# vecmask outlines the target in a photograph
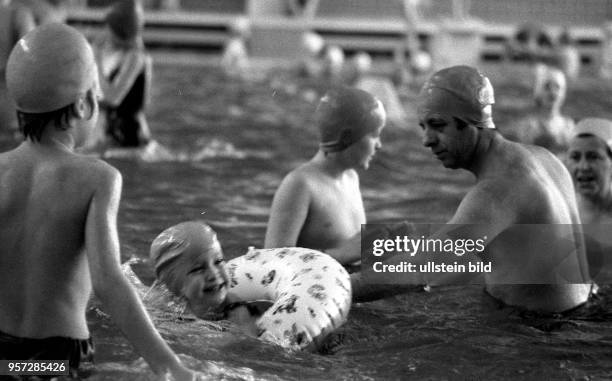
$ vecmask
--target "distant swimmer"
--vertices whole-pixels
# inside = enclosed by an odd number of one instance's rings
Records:
[[[465,195],[451,221],[429,238],[483,240],[486,244],[485,254],[474,252],[460,256],[442,251],[439,258],[449,258],[459,263],[484,261],[492,263],[491,272],[483,274],[487,293],[502,303],[520,308],[548,312],[562,312],[576,307],[588,301],[591,290],[591,284],[580,232],[580,221],[571,177],[559,159],[541,147],[528,146],[508,141],[497,132],[492,117],[493,89],[488,79],[477,70],[468,66],[454,66],[436,72],[424,85],[419,95],[419,123],[423,131],[423,143],[446,168],[467,170],[476,176],[476,185]],[[396,285],[379,286],[366,282],[373,269],[351,275],[355,299],[361,301],[384,296],[386,292],[406,292]],[[439,285],[468,283],[475,274],[457,273],[427,273],[415,272],[403,274],[406,283]],[[417,264],[424,264],[433,258],[420,250],[410,260]],[[386,264],[402,263],[407,258],[403,255],[398,255],[382,262]]]
[[[241,78],[245,77],[248,73],[250,65],[248,50],[247,51],[246,42],[250,35],[250,28],[249,21],[245,18],[239,17],[229,25],[230,37],[224,47],[220,63],[222,69],[228,77]]]
[[[566,164],[573,178],[576,190],[579,210],[583,224],[612,224],[612,121],[599,118],[587,118],[580,121],[577,125],[567,153]]]
[[[98,116],[98,79],[93,51],[84,36],[74,29],[63,24],[46,24],[29,32],[15,45],[8,62],[6,72],[7,89],[18,110],[18,120],[25,139],[16,149],[0,154],[0,272],[0,360],[67,360],[70,377],[78,378],[83,364],[92,361],[94,350],[86,318],[86,309],[93,289],[117,325],[160,378],[170,373],[176,380],[193,380],[196,375],[185,367],[155,329],[137,295],[121,272],[119,246],[116,221],[121,194],[122,178],[116,169],[100,160],[75,154],[75,148],[84,143],[96,124]]]
[[[565,152],[573,135],[574,125],[573,119],[561,113],[561,109],[565,100],[567,91],[567,84],[565,76],[560,69],[542,65],[537,69],[536,81],[534,89],[534,108],[531,115],[520,121],[514,126],[517,130],[509,132],[515,134],[520,142],[542,146],[557,154]]]
[[[0,131],[12,130],[16,130],[15,110],[7,93],[5,81],[5,70],[9,55],[16,42],[24,35],[35,27],[35,22],[33,13],[28,8],[17,2],[9,0],[0,1]]]
[[[102,93],[101,108],[104,113],[102,120],[105,124],[94,145],[102,142],[111,146],[128,147],[143,147],[151,140],[151,135],[144,111],[149,99],[152,74],[152,59],[145,51],[142,36],[144,24],[144,12],[142,6],[138,0],[119,1],[113,6],[106,16],[107,31],[102,41],[96,43],[94,47],[99,70],[99,74]]]
[[[333,250],[360,233],[361,226],[366,220],[357,170],[369,168],[370,162],[376,153],[382,146],[380,136],[386,121],[385,110],[380,101],[370,94],[362,90],[346,87],[341,87],[327,92],[320,101],[315,113],[321,140],[318,151],[311,160],[290,172],[283,180],[273,199],[265,240],[265,248],[296,246],[311,248],[327,252],[343,264],[348,264],[360,259],[358,250],[346,257],[334,255]],[[359,246],[359,238],[352,243]]]

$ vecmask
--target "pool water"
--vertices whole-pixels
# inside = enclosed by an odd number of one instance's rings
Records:
[[[417,379],[437,380],[466,379],[524,380],[538,379],[601,380],[612,379],[612,289],[607,284],[601,288],[608,310],[589,316],[548,318],[528,317],[496,308],[478,286],[437,288],[429,292],[417,292],[371,303],[353,305],[348,321],[334,336],[324,353],[293,353],[245,336],[229,324],[177,319],[160,311],[150,310],[161,333],[190,366],[230,379],[295,380],[384,380]],[[268,82],[242,82],[224,79],[217,68],[186,66],[156,66],[153,100],[147,112],[154,137],[174,154],[174,158],[107,159],[123,173],[124,187],[119,222],[122,254],[146,258],[151,241],[168,226],[189,219],[205,219],[217,232],[228,258],[244,254],[248,246],[262,246],[270,203],[277,186],[286,173],[312,156],[317,148],[317,134],[312,121],[316,95],[324,91],[324,85],[299,80]],[[361,173],[362,190],[369,222],[408,220],[417,223],[442,223],[448,220],[474,179],[466,172],[445,170],[422,145],[414,117],[404,126],[390,126],[382,132],[383,148],[368,170]],[[152,375],[94,299],[88,317],[96,345],[96,367],[91,380],[149,380]],[[504,77],[492,78],[497,94],[496,120],[502,132],[527,106],[528,87]],[[605,85],[593,83],[569,93],[566,111],[577,118],[587,115],[610,117],[606,101],[612,93]],[[0,148],[7,149],[15,144],[5,132],[0,137]],[[414,99],[410,96],[404,99],[408,104]]]

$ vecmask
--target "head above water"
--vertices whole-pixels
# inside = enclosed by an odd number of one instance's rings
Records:
[[[384,126],[386,119],[386,115],[383,105],[379,100],[369,93],[359,89],[348,87],[339,87],[329,91],[322,97],[316,110],[316,122],[321,136],[320,149],[326,153],[342,151],[358,141],[367,134],[378,130]]]
[[[97,70],[93,52],[90,45],[82,34],[75,29],[66,25],[50,23],[36,28],[25,35],[14,47],[8,61],[6,71],[6,80],[8,91],[18,111],[33,114],[39,114],[58,110],[74,103],[92,89],[97,90]]]
[[[114,4],[106,16],[105,20],[110,29],[120,40],[127,41],[133,40],[139,36],[140,36],[144,27],[144,10],[139,0],[120,0]]]
[[[434,73],[426,82],[419,93],[418,106],[419,119],[424,119],[429,116],[440,115],[453,117],[480,128],[495,128],[492,118],[492,106],[495,102],[493,89],[488,78],[474,68],[467,66],[453,66]]]
[[[586,136],[593,136],[601,140],[607,148],[609,154],[612,155],[612,121],[601,118],[584,118],[576,126],[574,130],[574,138],[578,138]]]
[[[215,232],[204,221],[188,221],[173,226],[165,230],[155,238],[150,249],[150,257],[154,265],[157,277],[166,285],[169,290],[177,296],[185,297],[188,301],[189,306],[196,315],[200,312],[204,313],[210,309],[218,306],[223,302],[227,293],[227,286],[228,278],[223,263],[223,253]]]
[[[561,105],[565,99],[567,88],[567,82],[566,77],[562,70],[557,68],[544,65],[542,65],[537,68],[534,89],[534,98],[537,104],[542,105],[552,105],[554,104]]]

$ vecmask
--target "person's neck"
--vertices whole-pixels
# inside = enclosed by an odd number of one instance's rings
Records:
[[[561,110],[561,108],[560,104],[554,103],[556,104],[541,106],[537,108],[537,115],[542,119],[547,120],[551,120],[561,115],[560,108]]]
[[[49,124],[46,128],[41,137],[40,141],[36,143],[38,147],[42,147],[53,150],[58,151],[73,153],[75,149],[75,141],[73,136],[68,131],[64,130],[59,130]]]
[[[344,163],[341,156],[341,152],[326,153],[321,150],[319,150],[312,160],[312,162],[332,177],[338,177],[351,168]]]
[[[483,128],[477,135],[477,141],[469,163],[464,168],[472,173],[478,178],[487,171],[488,162],[485,158],[498,142],[500,137],[492,131]]]
[[[584,195],[580,194],[583,206],[593,211],[598,211],[608,209],[612,206],[612,189],[609,188],[605,191],[603,191],[593,195]]]

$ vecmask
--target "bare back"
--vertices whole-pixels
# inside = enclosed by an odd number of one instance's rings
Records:
[[[24,143],[15,150],[0,154],[0,221],[0,293],[0,330],[17,336],[38,338],[52,336],[66,336],[85,339],[89,335],[85,319],[85,309],[91,290],[88,262],[84,252],[85,229],[89,206],[97,184],[96,178],[106,164],[96,160],[50,150],[46,147],[30,143]]]
[[[559,311],[571,308],[585,301],[589,290],[584,247],[575,235],[580,223],[571,177],[561,162],[545,149],[503,141],[488,159],[494,161],[491,171],[486,171],[472,192],[493,192],[495,201],[488,205],[502,215],[500,233],[489,243],[487,252],[498,270],[487,275],[487,290],[494,296],[511,305],[517,305],[536,310]]]

